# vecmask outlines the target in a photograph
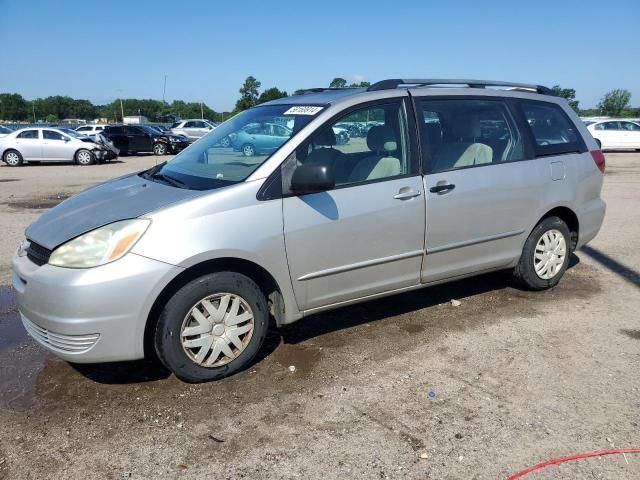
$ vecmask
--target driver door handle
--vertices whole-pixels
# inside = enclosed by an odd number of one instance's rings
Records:
[[[400,190],[393,198],[395,199],[402,200],[408,199],[419,196],[421,195],[420,191],[416,191],[408,189],[407,190],[406,187]]]

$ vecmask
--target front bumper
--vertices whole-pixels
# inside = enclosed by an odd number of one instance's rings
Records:
[[[26,330],[41,346],[67,361],[79,363],[92,363],[141,359],[144,355],[144,329],[150,309],[161,290],[183,269],[174,266],[130,253],[110,264],[88,269],[70,269],[48,265],[38,266],[26,257],[14,256],[12,263],[13,285],[17,293],[18,308]]]
[[[169,151],[170,149],[173,153],[177,153],[183,150],[190,145],[189,142],[171,142],[169,145]]]

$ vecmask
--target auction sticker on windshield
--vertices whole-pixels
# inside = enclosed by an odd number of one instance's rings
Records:
[[[323,109],[323,107],[317,106],[293,106],[283,113],[283,115],[314,115]]]

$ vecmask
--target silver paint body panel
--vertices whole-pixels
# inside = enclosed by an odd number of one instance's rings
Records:
[[[594,238],[602,224],[605,208],[600,196],[603,178],[589,153],[565,155],[372,182],[299,197],[258,200],[257,195],[266,180],[309,135],[342,110],[364,102],[409,96],[407,89],[366,92],[359,90],[329,94],[302,95],[272,102],[328,105],[322,112],[277,151],[244,182],[216,190],[202,192],[179,189],[145,180],[133,174],[86,190],[43,215],[26,230],[27,237],[51,249],[87,231],[115,221],[142,216],[151,219],[150,227],[128,255],[108,265],[84,270],[35,265],[27,257],[15,256],[12,265],[20,312],[29,321],[50,332],[65,336],[99,334],[98,342],[83,354],[56,354],[75,362],[130,360],[144,356],[144,331],[152,306],[162,290],[182,272],[201,263],[218,259],[240,259],[258,265],[273,276],[285,301],[283,323],[290,323],[310,313],[516,265],[527,236],[542,216],[555,207],[569,208],[577,215],[580,228],[578,247]],[[564,100],[522,92],[500,92],[500,96],[537,99],[559,103],[572,119],[590,150],[597,150],[597,144]],[[414,96],[496,95],[494,91],[478,89],[426,88],[409,90]],[[444,194],[430,193],[429,188],[442,181],[456,184],[455,189]],[[393,198],[405,186],[421,194],[408,199]]]

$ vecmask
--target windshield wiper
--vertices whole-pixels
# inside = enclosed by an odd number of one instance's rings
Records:
[[[170,184],[173,186],[181,188],[191,189],[191,187],[184,182],[176,178],[158,172],[150,175],[150,177],[155,178]]]

